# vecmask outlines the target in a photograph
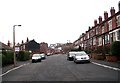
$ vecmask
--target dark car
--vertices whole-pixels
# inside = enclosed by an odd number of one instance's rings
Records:
[[[46,59],[46,55],[43,53],[39,55],[41,56],[41,59]]]
[[[67,60],[72,61],[73,61],[73,57],[75,56],[75,52],[69,52],[67,55]]]

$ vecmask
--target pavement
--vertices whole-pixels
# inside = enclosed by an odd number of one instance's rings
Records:
[[[93,62],[105,65],[113,67],[118,68],[120,69],[120,61],[116,62],[109,62],[105,60],[99,60],[91,59],[91,62]],[[7,65],[9,66],[2,67],[2,74],[6,72],[11,69],[15,68],[13,64],[11,65]],[[17,61],[16,63],[16,67],[29,63],[31,63],[31,60],[27,60],[29,61]]]
[[[16,61],[16,66],[14,68],[14,64],[9,65],[4,67],[2,67],[2,74],[8,71],[9,70],[22,65],[26,64],[31,62],[31,60],[27,60],[29,61]]]
[[[92,62],[94,62],[105,65],[113,67],[118,68],[120,69],[120,61],[114,62],[110,62],[105,60],[101,60],[91,59]]]

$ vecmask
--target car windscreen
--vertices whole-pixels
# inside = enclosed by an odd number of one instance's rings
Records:
[[[33,57],[39,57],[39,54],[34,54]]]
[[[81,53],[76,53],[76,55],[81,56],[82,56],[87,54],[84,52],[79,52]]]

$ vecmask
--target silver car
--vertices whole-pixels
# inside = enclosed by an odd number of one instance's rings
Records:
[[[37,62],[41,62],[41,58],[42,59],[40,55],[41,54],[33,54],[32,59],[32,63]]]
[[[90,62],[90,57],[87,55],[89,54],[87,54],[83,51],[79,51],[81,52],[76,52],[74,57],[73,58],[75,59],[73,59],[75,63],[82,62]]]

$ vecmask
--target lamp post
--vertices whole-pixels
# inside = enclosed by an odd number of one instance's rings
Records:
[[[16,59],[15,46],[15,27],[18,26],[22,26],[20,25],[13,25],[13,45],[14,57],[14,68],[16,65]]]

